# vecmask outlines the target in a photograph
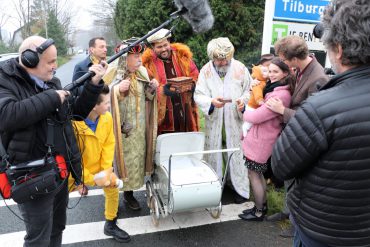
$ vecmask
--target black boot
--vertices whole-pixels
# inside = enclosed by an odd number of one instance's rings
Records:
[[[240,214],[238,215],[241,219],[249,221],[263,221],[265,214],[264,212],[263,214],[263,209],[261,209],[255,208],[253,211],[248,214]]]
[[[132,210],[139,210],[141,209],[140,205],[136,199],[133,195],[133,191],[124,191],[123,196],[124,200],[127,204]]]
[[[117,219],[113,219],[115,220],[106,220],[104,227],[104,234],[108,236],[112,236],[116,241],[121,242],[127,243],[128,242],[131,240],[129,234],[123,230],[118,227],[116,223]]]
[[[243,214],[248,214],[255,210],[256,208],[256,206],[252,207],[254,208],[250,208],[242,211]],[[263,206],[262,210],[264,214],[267,214],[268,210],[267,202],[266,202],[262,204],[264,205]]]

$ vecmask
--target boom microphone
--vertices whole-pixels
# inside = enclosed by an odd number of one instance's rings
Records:
[[[195,32],[200,33],[205,32],[211,29],[214,23],[214,19],[208,0],[174,0],[175,3],[178,9],[181,10],[186,9],[187,11],[182,15],[186,21],[190,24]]]

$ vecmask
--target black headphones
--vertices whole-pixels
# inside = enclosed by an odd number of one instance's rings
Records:
[[[35,49],[37,50],[36,51],[29,49],[26,50],[22,52],[20,58],[23,65],[29,68],[34,68],[38,65],[39,61],[39,54],[41,55],[47,48],[54,44],[54,40],[52,39],[48,39]]]

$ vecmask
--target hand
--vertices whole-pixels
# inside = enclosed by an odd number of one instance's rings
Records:
[[[282,102],[279,98],[271,98],[265,103],[266,107],[274,112],[278,113],[282,115],[284,114],[285,107],[284,106]]]
[[[62,104],[63,104],[66,98],[67,97],[71,94],[70,93],[69,91],[61,90],[56,90],[56,91],[58,94],[60,98]]]
[[[260,106],[264,104],[264,100],[260,100],[256,103]]]
[[[89,69],[89,70],[94,72],[95,74],[92,78],[91,80],[93,84],[98,85],[102,78],[105,74],[108,66],[106,62],[105,61],[101,61],[100,64],[92,65]]]
[[[177,95],[176,91],[171,91],[170,88],[170,84],[165,84],[163,87],[163,93],[167,96],[172,97]]]
[[[238,111],[242,112],[244,109],[245,105],[243,99],[240,99],[240,98],[236,100],[237,107]]]
[[[119,88],[119,92],[122,93],[124,93],[128,91],[130,86],[130,80],[128,79],[124,79],[118,84]]]
[[[222,102],[223,98],[221,97],[215,97],[217,98],[212,98],[211,103],[217,108],[222,108],[225,104],[226,103]]]
[[[154,89],[156,89],[157,88],[159,84],[157,80],[156,79],[152,79],[150,82],[149,86]]]
[[[81,196],[85,196],[88,195],[88,188],[85,186],[81,184],[81,185],[78,186],[77,189],[79,193]]]
[[[260,83],[260,81],[256,79],[253,79],[250,84],[250,89],[252,89],[252,88]]]

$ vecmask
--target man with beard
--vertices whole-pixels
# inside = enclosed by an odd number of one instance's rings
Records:
[[[199,130],[199,121],[197,107],[193,99],[193,91],[180,93],[174,92],[170,90],[170,84],[168,84],[167,79],[179,77],[191,77],[195,86],[199,72],[195,64],[192,59],[192,53],[189,47],[180,43],[170,43],[171,32],[166,29],[162,29],[146,39],[152,47],[145,51],[142,57],[143,64],[147,69],[151,79],[155,78],[160,83],[157,89],[158,105],[158,134],[178,132],[190,132]]]
[[[194,95],[195,101],[205,116],[205,131],[206,137],[205,150],[221,149],[224,146],[228,148],[240,147],[241,144],[240,139],[243,120],[242,112],[249,97],[250,86],[252,79],[248,70],[242,63],[233,58],[234,48],[229,39],[221,37],[210,41],[207,47],[207,53],[210,60],[201,70],[199,76]],[[244,164],[243,155],[241,151],[232,156],[229,173],[233,187],[237,193],[235,193],[235,203],[243,203],[249,196],[248,172]],[[222,157],[221,153],[206,155],[205,158],[213,167],[220,178],[222,176],[223,166],[228,157]]]
[[[275,44],[275,52],[290,68],[294,68],[297,70],[297,74],[294,91],[292,97],[290,108],[284,106],[279,98],[271,98],[266,102],[266,106],[273,111],[280,114],[283,118],[284,123],[287,123],[294,115],[297,109],[301,106],[302,102],[324,85],[328,81],[328,77],[324,72],[323,68],[312,54],[310,55],[306,41],[301,37],[292,35],[279,39]],[[290,218],[289,217],[289,209],[285,202],[285,205],[282,211],[267,217],[267,221],[278,221]],[[285,237],[293,237],[294,231],[293,225],[280,232],[280,236]],[[286,193],[286,198],[288,197],[293,180],[284,181]]]

